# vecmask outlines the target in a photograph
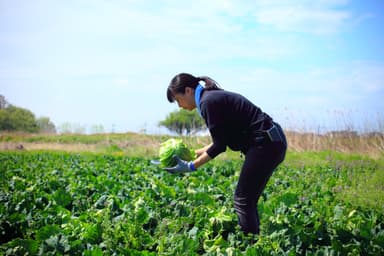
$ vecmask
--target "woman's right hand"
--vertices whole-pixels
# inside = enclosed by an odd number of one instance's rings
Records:
[[[198,158],[204,151],[202,150],[204,149],[198,149],[194,151],[196,152],[195,153]]]
[[[197,156],[198,157],[208,150],[212,145],[212,143],[202,148],[195,150],[195,153]]]

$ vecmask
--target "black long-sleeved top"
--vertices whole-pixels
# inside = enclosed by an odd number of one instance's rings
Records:
[[[266,123],[269,125],[272,120],[268,115],[262,112],[260,108],[256,106],[245,97],[239,94],[223,90],[203,90],[200,101],[200,108],[202,116],[203,117],[210,132],[214,144],[207,150],[207,154],[212,158],[225,151],[227,146],[233,150],[238,151],[246,152],[248,148],[252,143],[252,133],[255,131],[259,131],[267,128]]]

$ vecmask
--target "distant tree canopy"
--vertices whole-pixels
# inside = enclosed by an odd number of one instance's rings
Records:
[[[5,109],[8,105],[8,103],[3,95],[0,95],[0,109]]]
[[[56,132],[54,124],[50,121],[48,117],[43,117],[36,119],[34,114],[30,110],[14,106],[8,103],[3,95],[0,95],[0,131],[14,131],[37,132],[54,133]]]
[[[39,128],[39,131],[43,133],[56,133],[56,128],[53,122],[50,121],[49,117],[41,117],[37,119],[36,122]]]
[[[10,105],[6,108],[0,110],[0,129],[7,131],[16,131],[37,132],[38,128],[35,118],[34,114],[30,111],[26,109],[21,108]]]
[[[182,109],[172,112],[168,114],[165,120],[159,122],[159,126],[163,126],[170,130],[175,132],[180,135],[184,134],[188,135],[205,129],[205,124],[203,119],[201,118],[196,109],[193,111],[189,111]]]

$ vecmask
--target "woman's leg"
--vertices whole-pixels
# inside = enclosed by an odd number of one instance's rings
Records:
[[[257,203],[267,183],[275,168],[284,160],[286,148],[286,142],[274,142],[272,143],[267,143],[262,146],[254,146],[250,148],[246,154],[245,160],[241,171],[234,197],[234,205],[238,218],[240,226],[243,232],[257,234],[259,233],[259,219],[257,207]]]

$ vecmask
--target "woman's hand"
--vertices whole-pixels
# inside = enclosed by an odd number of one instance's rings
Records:
[[[199,149],[195,150],[195,153],[198,158],[202,153],[206,152],[202,149],[204,148]]]
[[[198,158],[200,156],[209,149],[212,145],[212,143],[202,148],[195,150],[195,154],[197,155]]]
[[[188,162],[183,160],[176,156],[173,158],[176,159],[177,163],[177,165],[173,167],[165,168],[164,169],[171,173],[178,173],[191,172],[197,170],[193,167],[193,162]]]

